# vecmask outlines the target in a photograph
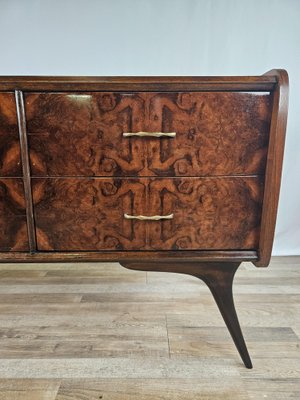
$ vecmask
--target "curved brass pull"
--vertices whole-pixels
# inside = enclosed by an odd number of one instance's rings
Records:
[[[123,133],[123,137],[130,137],[134,136],[143,137],[157,137],[155,138],[164,137],[169,137],[173,138],[176,137],[176,132],[145,132],[141,131],[139,132],[125,132]]]
[[[148,216],[140,215],[134,216],[136,215],[130,215],[125,213],[124,216],[125,219],[129,219],[140,220],[144,221],[149,220],[155,221],[162,220],[166,220],[173,219],[173,214],[165,215],[160,215]]]

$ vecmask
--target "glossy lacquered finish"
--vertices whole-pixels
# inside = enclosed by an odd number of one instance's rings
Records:
[[[74,251],[87,250],[174,250],[253,249],[258,247],[260,221],[263,192],[263,185],[259,177],[214,178],[138,178],[120,178],[116,179],[98,178],[89,179],[71,178],[33,178],[32,183],[38,250]],[[150,216],[174,214],[172,219],[161,221],[142,221],[124,218],[125,214]]]
[[[27,230],[25,198],[22,177],[22,170],[17,115],[15,101],[15,95],[12,91],[11,93],[0,93],[0,251],[20,251],[29,250]]]
[[[272,70],[265,74],[271,76],[276,76],[278,83],[273,93],[273,104],[268,153],[267,164],[265,174],[265,178],[264,203],[261,226],[261,231],[259,247],[259,260],[254,264],[259,267],[265,267],[269,265],[273,244],[275,229],[279,196],[282,172],[282,168],[285,140],[288,111],[289,81],[287,72],[283,70]]]
[[[18,127],[14,93],[0,93],[0,177],[22,177],[22,171],[19,138]]]
[[[262,268],[268,265],[272,249],[279,193],[288,103],[288,76],[285,70],[273,70],[259,77],[0,77],[0,262],[35,261],[118,261],[127,268],[190,274],[203,280],[210,289],[246,367],[252,366],[235,311],[232,294],[232,283],[235,272],[242,261],[251,261]]]
[[[32,175],[37,176],[192,176],[242,174],[263,174],[265,169],[270,127],[272,98],[270,94],[260,93],[195,92],[185,93],[138,93],[86,92],[77,94],[63,93],[25,93],[25,103]],[[123,132],[173,132],[177,134],[175,138],[124,137]]]
[[[92,90],[90,91],[141,91],[146,92],[153,91],[162,92],[167,91],[171,92],[178,91],[221,91],[269,91],[274,89],[277,85],[277,80],[276,73],[257,76],[223,76],[219,77],[209,76],[149,76],[145,77],[141,76],[137,77],[129,76],[100,77],[84,76],[0,76],[0,90],[43,91],[62,91],[75,92]]]
[[[18,178],[0,178],[0,251],[22,251],[29,250],[27,230],[25,199],[22,179]]]

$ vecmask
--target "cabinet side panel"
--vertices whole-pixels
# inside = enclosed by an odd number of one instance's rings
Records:
[[[265,179],[265,186],[263,204],[261,230],[259,249],[259,261],[254,264],[259,267],[267,267],[270,261],[272,251],[275,229],[280,189],[284,149],[288,109],[289,80],[287,71],[279,69],[269,71],[266,75],[277,76],[278,83],[273,95],[273,102],[272,117],[270,131],[270,136],[267,159],[267,163]]]

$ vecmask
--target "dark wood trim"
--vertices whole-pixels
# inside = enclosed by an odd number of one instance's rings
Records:
[[[256,251],[162,251],[158,252],[154,251],[134,251],[120,252],[116,251],[112,252],[100,251],[102,252],[36,252],[32,253],[18,252],[0,252],[0,263],[13,262],[100,262],[120,262],[124,261],[133,262],[145,260],[145,261],[160,262],[175,262],[179,260],[194,262],[201,262],[220,261],[229,262],[256,261],[258,256]]]
[[[51,90],[56,91],[190,91],[203,91],[207,90],[214,91],[268,91],[273,90],[277,82],[276,76],[272,75],[264,75],[262,76],[222,77],[204,77],[198,76],[194,77],[190,76],[182,77],[173,76],[157,77],[95,77],[37,76],[0,76],[0,91],[11,90],[36,91],[47,91]]]
[[[132,175],[129,174],[125,176],[117,175],[108,176],[98,175],[42,175],[32,176],[31,178],[32,180],[39,179],[111,179],[121,179],[119,180],[125,179],[136,178],[138,176],[132,174]],[[218,175],[214,174],[208,175],[196,175],[198,176],[193,175],[175,176],[164,176],[161,178],[167,178],[171,180],[175,180],[180,178],[183,179],[189,179],[194,178],[205,179],[209,178],[220,179],[245,178],[263,178],[265,174],[245,174],[241,173],[241,174],[236,173],[234,174]],[[138,178],[143,179],[152,179],[157,176],[151,175],[140,175]],[[6,177],[1,177],[2,180]]]
[[[35,226],[33,210],[33,206],[31,186],[30,169],[27,138],[26,128],[25,107],[24,109],[23,93],[17,89],[15,92],[16,105],[19,131],[21,154],[23,173],[23,179],[25,198],[26,206],[27,224],[28,232],[28,236],[30,251],[36,251],[36,245]]]
[[[128,269],[137,270],[150,271],[169,272],[186,274],[194,276],[204,281],[209,288],[212,294],[239,353],[246,367],[252,369],[252,364],[243,336],[235,309],[232,288],[234,276],[240,264],[239,262],[227,262],[193,263],[185,262],[163,263],[135,262],[137,263],[123,262],[120,264]]]
[[[273,106],[267,162],[262,215],[260,240],[259,245],[259,260],[254,264],[258,267],[267,267],[270,261],[272,251],[275,229],[281,180],[283,158],[288,110],[288,103],[289,81],[287,71],[278,69],[267,72],[265,76],[276,76],[278,81],[276,88],[273,94]]]

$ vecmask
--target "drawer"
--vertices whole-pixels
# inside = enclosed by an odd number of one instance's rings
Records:
[[[145,182],[133,179],[129,180],[125,179],[96,178],[92,179],[84,178],[53,178],[33,178],[32,185],[38,250],[63,250],[67,251],[78,250],[129,250],[134,249],[139,250],[144,248],[146,244],[146,224],[139,221],[134,222],[124,219],[124,212],[135,214],[142,214],[146,203],[146,195]]]
[[[176,138],[168,140],[151,140],[147,148],[147,163],[150,175],[167,176],[197,176],[251,174],[261,174],[265,171],[271,115],[271,94],[233,92],[229,93],[221,92],[202,92],[200,93],[170,93],[152,94],[149,100],[151,120],[150,129],[154,131],[176,132]]]
[[[132,93],[87,92],[83,93],[26,93],[25,103],[32,172],[33,176],[190,176],[260,174],[264,173],[268,143],[272,100],[269,93],[218,92],[164,93],[146,92]],[[132,136],[124,137],[123,133],[137,133],[150,132],[175,133],[176,137],[146,137]]]
[[[15,98],[13,93],[0,93],[0,177],[22,177],[22,171],[20,153],[19,139],[17,119]]]
[[[163,221],[159,224],[149,224],[149,248],[157,250],[201,250],[256,249],[258,246],[263,195],[263,184],[260,177],[214,177],[212,178],[199,178],[151,179],[149,183],[149,190],[151,194],[151,213],[162,215],[173,213],[174,219]]]
[[[39,250],[75,251],[96,250],[156,250],[245,249],[254,249],[258,246],[262,199],[263,195],[263,185],[259,177],[216,177],[212,178],[104,178],[32,178],[35,219],[37,228],[37,241]],[[156,220],[146,220],[155,216]]]
[[[143,172],[145,160],[145,145],[143,141],[133,142],[123,137],[122,133],[131,130],[139,131],[143,129],[144,98],[134,94],[94,93],[75,94],[61,93],[42,93],[40,94],[25,94],[25,101],[26,117],[32,176],[111,176],[138,175]]]
[[[16,178],[0,178],[0,251],[21,251],[29,249],[27,227],[26,212],[23,183],[22,179]]]

